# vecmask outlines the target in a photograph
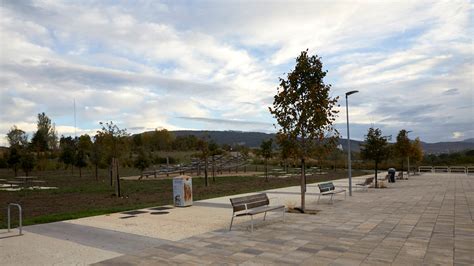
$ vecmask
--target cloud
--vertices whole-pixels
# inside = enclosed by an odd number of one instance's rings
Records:
[[[215,126],[218,125],[221,130],[241,130],[243,129],[252,131],[256,131],[271,132],[273,128],[273,124],[265,122],[253,121],[246,120],[226,119],[209,118],[203,117],[178,117],[176,118],[195,122],[203,122],[203,123]]]
[[[452,132],[452,138],[455,139],[459,139],[463,137],[464,137],[464,133],[463,132],[455,131],[456,132]]]
[[[443,92],[442,91],[442,95],[447,95],[447,96],[451,95],[455,95],[459,94],[459,90],[456,88],[452,88],[454,89],[449,89]]]
[[[83,132],[95,132],[99,121],[113,121],[132,131],[162,127],[173,129],[195,128],[216,130],[228,129],[273,131],[274,120],[267,111],[278,84],[278,77],[284,77],[294,66],[294,58],[304,49],[322,56],[324,68],[329,70],[326,82],[333,85],[332,96],[341,96],[351,88],[361,92],[350,97],[350,120],[359,125],[351,135],[362,138],[371,123],[390,131],[407,128],[419,133],[423,141],[450,140],[452,131],[458,131],[467,136],[472,133],[473,117],[465,114],[473,113],[471,76],[473,72],[471,4],[465,1],[434,2],[350,2],[344,1],[322,2],[300,2],[274,1],[271,6],[264,2],[204,2],[192,3],[147,1],[142,0],[137,4],[126,2],[5,1],[0,8],[0,35],[7,41],[0,44],[0,136],[5,134],[14,123],[27,131],[34,130],[37,112],[46,112],[65,134],[70,134],[73,123],[73,100],[76,104],[78,128]],[[344,123],[344,101],[342,97],[338,123]]]

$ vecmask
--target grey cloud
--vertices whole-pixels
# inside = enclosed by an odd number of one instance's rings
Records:
[[[272,123],[255,121],[246,121],[242,120],[226,119],[208,118],[202,117],[178,117],[176,118],[182,119],[195,121],[208,123],[219,124],[224,124],[240,126],[270,126],[274,125]]]
[[[194,95],[212,95],[217,92],[222,93],[229,90],[227,86],[216,84],[209,84],[177,79],[162,77],[158,75],[143,74],[124,71],[77,65],[67,65],[57,64],[50,62],[49,64],[33,65],[27,65],[11,64],[5,63],[0,65],[3,71],[13,73],[24,78],[28,81],[34,84],[43,83],[47,84],[52,82],[57,83],[66,83],[69,87],[71,81],[81,86],[90,86],[97,89],[100,88],[108,90],[112,90],[118,86],[142,86],[157,89],[162,89],[163,91],[179,93],[191,93]]]
[[[442,95],[447,95],[447,96],[451,95],[455,95],[459,94],[459,90],[456,88],[452,88],[454,89],[449,89],[443,92]]]
[[[130,127],[127,129],[135,131],[136,130],[143,130],[146,128],[144,127]]]
[[[248,121],[244,120],[228,119],[213,118],[201,117],[185,117],[181,116],[176,118],[187,120],[198,122],[208,123],[216,125],[224,125],[229,126],[232,128],[239,128],[243,127],[252,128],[257,128],[262,129],[262,127],[264,131],[268,131],[273,125],[272,123],[256,121]]]

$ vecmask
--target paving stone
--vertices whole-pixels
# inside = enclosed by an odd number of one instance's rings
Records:
[[[317,215],[311,216],[296,214],[288,214],[285,223],[276,220],[259,224],[252,233],[242,226],[232,231],[218,230],[175,242],[162,245],[104,262],[110,264],[148,264],[155,261],[159,264],[174,263],[263,265],[261,264],[284,265],[298,264],[305,265],[430,265],[474,264],[474,226],[471,215],[474,211],[474,178],[459,174],[425,174],[392,184],[388,189],[376,189],[366,193],[356,192],[345,200],[336,200],[334,204],[316,203],[312,197],[307,197],[308,208],[321,210]]]

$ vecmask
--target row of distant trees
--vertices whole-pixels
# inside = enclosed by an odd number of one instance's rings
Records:
[[[195,151],[196,157],[205,158],[236,149],[247,155],[249,149],[242,146],[218,145],[207,137],[198,138],[192,135],[175,137],[172,133],[164,129],[133,135],[128,134],[126,129],[120,129],[114,122],[100,123],[101,129],[92,136],[85,134],[78,137],[66,136],[59,137],[51,120],[45,113],[39,113],[37,123],[37,129],[32,138],[27,135],[25,131],[14,125],[6,135],[10,146],[4,159],[9,167],[13,169],[16,176],[20,168],[27,174],[36,167],[37,170],[56,169],[62,166],[74,173],[74,169],[78,168],[81,177],[83,167],[94,166],[96,179],[100,168],[105,168],[109,166],[113,158],[121,159],[121,165],[135,167],[143,171],[152,164],[168,162],[172,164],[176,162],[174,158],[163,158],[153,155],[158,151]],[[50,164],[56,163],[55,167]]]
[[[30,140],[25,131],[14,125],[7,134],[7,139],[10,146],[6,158],[7,165],[14,170],[15,176],[20,168],[27,174],[36,167],[39,170],[45,170],[48,166],[48,162],[54,159],[73,171],[75,165],[78,169],[81,176],[81,169],[90,163],[96,165],[96,177],[97,175],[97,168],[103,164],[107,164],[111,157],[118,156],[122,151],[128,135],[125,130],[120,130],[113,122],[101,124],[102,127],[93,138],[86,134],[76,138],[69,136],[61,136],[59,139],[54,125],[49,117],[44,113],[38,114],[37,129]]]

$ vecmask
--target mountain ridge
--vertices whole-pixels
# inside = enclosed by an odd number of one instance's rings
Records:
[[[274,133],[253,132],[239,131],[220,131],[188,130],[176,130],[171,132],[176,136],[194,135],[199,138],[203,137],[207,135],[219,145],[225,144],[232,145],[242,145],[254,148],[259,147],[262,141],[270,138],[274,138],[276,134]],[[453,153],[465,150],[474,149],[474,138],[461,141],[428,143],[422,141],[421,144],[424,152],[428,154]],[[351,150],[358,152],[363,141],[355,140],[351,140]],[[347,150],[347,139],[340,139],[338,144],[342,145],[343,149]]]

